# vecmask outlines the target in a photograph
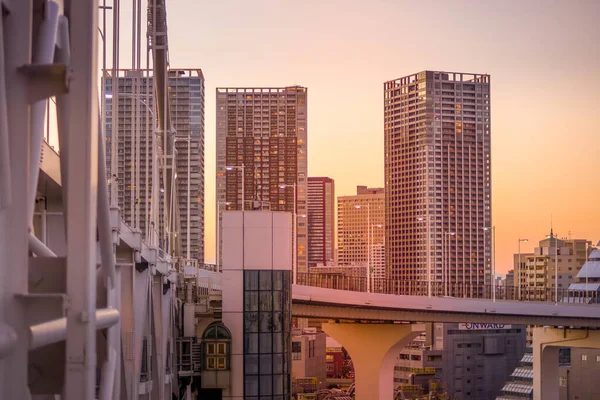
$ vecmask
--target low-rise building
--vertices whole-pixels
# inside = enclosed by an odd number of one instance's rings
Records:
[[[570,284],[575,282],[575,277],[581,269],[591,251],[591,242],[584,239],[560,239],[551,230],[550,235],[545,239],[539,241],[539,246],[534,248],[534,253],[523,253],[514,255],[514,271],[515,297],[522,300],[539,301],[554,301],[557,292],[560,301]]]
[[[417,394],[433,392],[437,394],[444,392],[454,400],[486,400],[495,398],[500,392],[507,379],[519,363],[525,350],[525,326],[515,325],[460,323],[436,323],[429,324],[425,333],[414,341],[400,353],[395,367],[394,378],[396,389],[401,389],[407,394],[413,393]]]
[[[314,392],[321,389],[326,388],[327,383],[326,364],[326,334],[322,332],[318,332],[315,328],[304,328],[302,329],[294,329],[292,333],[292,383],[293,393],[305,393]]]

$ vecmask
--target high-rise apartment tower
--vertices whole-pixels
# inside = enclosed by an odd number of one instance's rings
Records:
[[[153,78],[146,70],[121,70],[116,80],[118,84],[118,116],[113,108],[116,98],[112,96],[114,79],[107,70],[103,79],[106,139],[106,156],[110,186],[117,185],[117,203],[121,210],[121,216],[128,225],[140,229],[145,237],[153,231],[160,237],[162,249],[169,239],[173,241],[173,236],[168,233],[175,227],[164,227],[165,215],[160,215],[158,227],[151,227],[151,212],[156,209],[152,207],[152,176],[153,171],[158,171],[160,175],[158,182],[160,189],[155,191],[161,196],[160,201],[164,201],[163,177],[158,166],[152,166],[152,149],[166,149],[162,142],[159,147],[154,141],[157,137],[167,138],[166,150],[158,151],[171,159],[173,142],[175,147],[175,179],[172,185],[177,206],[172,213],[178,215],[181,255],[204,263],[204,78],[201,70],[169,70],[170,132],[157,132],[154,107]],[[118,135],[112,135],[113,126],[118,126]],[[113,148],[114,136],[118,138]],[[119,166],[112,166],[113,162],[117,162]],[[117,152],[113,159],[113,149]],[[162,158],[159,153],[158,160]]]
[[[307,87],[294,86],[278,88],[216,88],[217,114],[216,139],[217,153],[216,201],[219,210],[241,210],[243,202],[246,210],[259,208],[296,213],[297,230],[294,234],[296,238],[296,257],[297,271],[308,272],[307,207]],[[217,212],[217,249],[220,245],[220,218]]]
[[[335,237],[335,199],[334,180],[327,177],[308,177],[308,258],[309,266],[315,266],[318,264],[325,264],[334,260]]]
[[[425,71],[384,83],[385,188],[386,192],[385,222],[386,230],[386,277],[414,288],[416,282],[427,282],[430,274],[436,292],[454,296],[483,296],[487,285],[491,285],[491,153],[490,75],[433,71]]]

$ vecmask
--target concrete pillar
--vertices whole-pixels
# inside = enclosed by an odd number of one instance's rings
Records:
[[[402,324],[364,324],[342,323],[325,323],[322,327],[325,332],[341,344],[349,353],[352,359],[355,370],[355,380],[356,400],[388,400],[393,398],[394,386],[394,367],[396,358],[402,349],[425,329],[424,325]]]
[[[538,327],[533,329],[533,353],[534,359],[533,366],[534,376],[533,380],[534,392],[534,400],[559,400],[559,392],[558,388],[559,382],[559,347],[600,348],[600,331],[583,329],[571,329],[549,328]]]

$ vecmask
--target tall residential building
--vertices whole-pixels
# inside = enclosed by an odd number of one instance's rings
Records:
[[[153,145],[164,148],[163,143],[154,143],[156,137],[164,137],[156,128],[152,77],[146,70],[121,70],[117,78],[118,84],[118,115],[114,115],[113,78],[107,70],[103,79],[106,138],[106,155],[109,181],[111,185],[118,184],[117,201],[122,217],[128,225],[140,229],[144,236],[154,229],[164,241],[168,227],[164,227],[164,216],[160,216],[159,227],[150,227],[152,198],[152,157]],[[173,153],[171,147],[174,142],[176,152],[175,161],[175,180],[172,185],[177,200],[180,231],[181,255],[204,262],[204,77],[200,69],[169,70],[170,130],[167,134],[168,143],[166,152],[169,156]],[[118,126],[118,141],[115,145],[116,154],[114,159],[118,164],[118,168],[113,168],[113,126]],[[165,189],[159,176],[160,192],[164,196]],[[155,150],[159,152],[158,158],[165,151]],[[112,175],[118,171],[117,176]]]
[[[315,266],[318,264],[325,264],[334,260],[335,237],[335,199],[334,180],[327,177],[308,177],[308,258],[309,266]]]
[[[483,296],[485,284],[491,285],[491,234],[483,229],[491,226],[490,79],[490,75],[426,71],[384,83],[385,187],[386,193],[385,217],[386,231],[386,277],[409,286],[428,281],[429,267],[436,292],[454,296]]]
[[[216,199],[219,210],[241,210],[243,200],[245,209],[267,208],[273,211],[295,212],[298,216],[296,237],[297,271],[308,272],[307,205],[307,88],[298,86],[277,88],[216,88],[217,114],[216,139],[217,155]],[[217,230],[221,228],[219,215],[217,215]],[[217,246],[222,246],[219,238]],[[218,252],[222,260],[222,252]]]
[[[514,254],[514,265],[515,277],[514,281],[516,297],[523,300],[544,301],[554,300],[556,283],[558,286],[559,301],[563,298],[563,294],[571,284],[577,282],[577,274],[586,262],[588,255],[592,252],[591,242],[584,239],[558,239],[551,229],[550,235],[544,239],[539,241],[539,246],[535,247],[533,253]]]
[[[375,248],[384,243],[384,220],[385,194],[383,188],[368,188],[364,186],[357,186],[357,195],[338,197],[338,264],[343,265],[366,265],[370,260],[369,252],[376,252]]]

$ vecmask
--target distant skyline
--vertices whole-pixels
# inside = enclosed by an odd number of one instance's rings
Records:
[[[299,85],[308,87],[308,176],[327,176],[336,180],[336,196],[353,194],[357,185],[383,186],[383,82],[425,69],[488,73],[492,78],[492,105],[493,213],[497,234],[497,272],[504,273],[512,267],[512,254],[517,251],[517,237],[530,239],[521,249],[528,251],[550,231],[551,214],[555,231],[561,237],[585,238],[595,243],[600,239],[600,187],[597,176],[600,169],[599,145],[600,123],[600,49],[599,38],[600,2],[592,0],[556,1],[430,1],[426,3],[403,1],[328,1],[308,0],[301,2],[255,1],[182,1],[167,3],[171,67],[201,68],[206,78],[206,205],[205,250],[207,260],[214,260],[215,166],[215,89],[218,85],[247,87]],[[129,25],[122,22],[122,69],[127,67]],[[123,21],[127,20],[129,10],[122,10]]]

